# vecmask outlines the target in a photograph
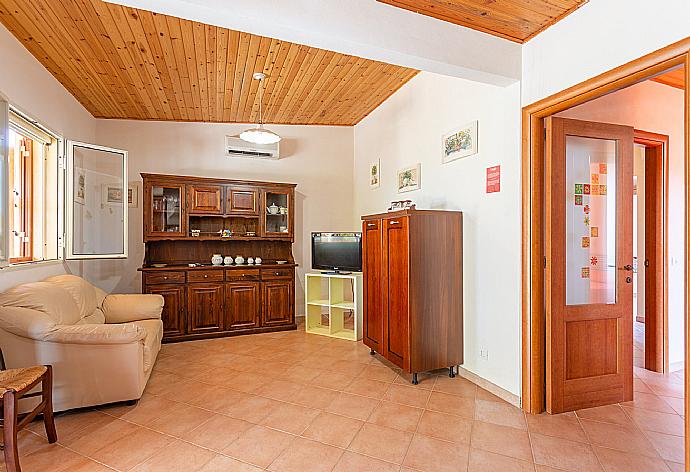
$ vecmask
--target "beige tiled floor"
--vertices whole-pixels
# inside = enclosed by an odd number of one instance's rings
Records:
[[[682,375],[660,376],[635,367],[635,402],[554,416],[530,416],[462,378],[450,379],[444,374],[424,376],[416,387],[361,344],[292,332],[165,345],[143,398],[136,406],[115,405],[57,416],[59,444],[47,445],[40,422],[21,434],[20,454],[24,471],[74,472],[119,470],[148,471],[273,471],[277,472],[332,471],[413,471],[432,472],[455,471],[545,472],[552,471],[682,471]]]

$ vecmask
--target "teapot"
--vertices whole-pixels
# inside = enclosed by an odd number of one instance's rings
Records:
[[[268,210],[271,215],[275,215],[278,214],[279,210],[279,207],[274,203],[268,207]]]

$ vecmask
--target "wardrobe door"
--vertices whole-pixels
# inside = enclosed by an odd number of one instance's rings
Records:
[[[368,220],[363,222],[363,240],[362,261],[364,296],[363,343],[373,350],[383,354],[381,350],[384,344],[383,339],[382,283],[382,244],[382,220]]]
[[[408,278],[409,266],[409,217],[384,219],[384,271],[383,275],[384,287],[384,309],[385,344],[386,357],[395,364],[404,369],[409,370],[409,309],[408,296],[409,282]]]

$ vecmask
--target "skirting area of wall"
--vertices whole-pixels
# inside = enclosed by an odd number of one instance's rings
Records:
[[[519,408],[521,407],[521,402],[520,397],[500,387],[470,371],[460,366],[458,369],[458,374],[462,377],[472,382],[500,398]]]

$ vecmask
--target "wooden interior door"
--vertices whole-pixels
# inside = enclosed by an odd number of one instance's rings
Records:
[[[633,258],[632,253],[633,139],[634,131],[631,127],[551,117],[546,120],[545,224],[546,360],[546,401],[549,414],[632,400],[633,389],[632,360],[632,344]]]
[[[386,356],[391,362],[408,371],[410,367],[409,350],[409,305],[408,301],[409,275],[409,242],[408,233],[409,217],[384,219],[384,298],[384,335]]]
[[[225,309],[224,330],[255,328],[259,326],[260,312],[260,295],[259,282],[238,282],[236,283],[230,283],[225,286]]]
[[[381,220],[365,220],[363,224],[363,248],[362,255],[363,285],[365,297],[364,304],[364,315],[363,342],[371,349],[382,354],[381,349],[383,345],[383,323],[382,300],[382,237]]]

